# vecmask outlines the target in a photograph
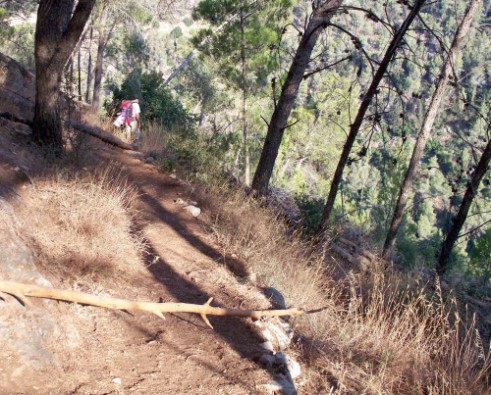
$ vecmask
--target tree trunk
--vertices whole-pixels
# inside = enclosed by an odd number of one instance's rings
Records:
[[[351,127],[334,175],[328,197],[326,201],[320,223],[317,229],[317,233],[320,234],[326,230],[328,222],[332,212],[341,180],[353,146],[362,124],[367,111],[390,64],[400,44],[412,23],[427,0],[417,0],[404,22],[394,36],[381,62],[363,99],[354,122]]]
[[[93,27],[90,28],[89,39],[88,55],[87,72],[87,78],[86,91],[85,102],[90,103],[91,96],[90,91],[91,93],[91,88],[93,75],[92,64],[92,49],[93,31]]]
[[[241,9],[240,18],[241,48],[240,53],[242,76],[242,118],[243,136],[244,158],[244,183],[246,186],[250,186],[250,160],[248,130],[247,107],[247,95],[248,91],[247,80],[247,73],[246,54],[245,50],[246,46],[245,37],[244,24],[245,22],[243,13]],[[243,7],[243,0],[241,3],[241,7]]]
[[[99,107],[100,98],[101,80],[102,82],[103,65],[104,53],[106,45],[106,34],[104,26],[102,22],[98,29],[98,42],[96,63],[94,71],[94,85],[92,106],[93,110],[97,111]]]
[[[272,175],[275,162],[285,129],[293,106],[298,94],[299,87],[303,79],[305,71],[310,61],[310,57],[318,38],[322,31],[328,24],[335,11],[341,6],[343,0],[327,0],[314,9],[298,47],[287,76],[279,99],[272,116],[257,169],[254,176],[252,184],[252,191],[258,199],[267,194],[269,182]]]
[[[81,101],[83,96],[82,95],[82,91],[81,72],[81,52],[79,48],[77,55],[77,71],[78,91],[78,100]],[[84,37],[82,37],[82,40],[84,40]]]
[[[471,0],[464,16],[458,28],[440,75],[435,92],[434,92],[417,138],[411,159],[403,182],[401,186],[398,199],[387,236],[383,248],[383,257],[388,260],[394,247],[397,233],[402,221],[405,208],[408,201],[415,176],[419,170],[419,165],[423,155],[425,146],[440,108],[448,83],[450,77],[454,68],[456,56],[462,46],[470,28],[475,13],[482,0]]]
[[[491,139],[489,139],[486,147],[479,161],[466,190],[465,194],[457,215],[453,220],[452,226],[443,243],[437,264],[436,270],[439,275],[443,274],[446,270],[449,256],[467,217],[471,205],[479,187],[481,181],[488,169],[491,159]]]
[[[79,39],[96,0],[80,0],[73,12],[74,1],[59,1],[41,0],[38,8],[35,38],[36,88],[36,96],[33,137],[36,143],[50,147],[57,156],[63,151],[62,128],[60,113],[60,93],[63,71],[71,55],[73,49]]]

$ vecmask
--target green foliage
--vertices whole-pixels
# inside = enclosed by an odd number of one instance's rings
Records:
[[[168,170],[179,167],[186,169],[187,174],[198,180],[206,183],[211,186],[213,184],[224,184],[230,182],[230,169],[225,159],[230,151],[230,147],[236,143],[234,135],[214,135],[208,136],[198,133],[194,130],[180,127],[176,127],[171,129],[166,129],[165,136],[166,148],[172,153],[172,157],[164,159],[161,164],[163,169]]]
[[[35,28],[34,24],[26,23],[19,23],[12,27],[9,23],[10,13],[7,9],[0,7],[0,51],[7,54],[27,67],[33,69],[34,67],[34,32]]]
[[[489,228],[480,236],[470,250],[470,255],[471,259],[468,266],[468,271],[473,274],[484,278],[491,285],[491,228]]]
[[[156,121],[166,128],[172,128],[178,125],[184,126],[190,121],[190,117],[178,99],[174,97],[166,86],[161,73],[153,72],[144,73],[140,70],[136,70],[128,76],[120,87],[114,86],[112,89],[112,100],[105,103],[106,111],[110,114],[116,113],[123,99],[131,99],[138,98],[140,101],[143,122],[150,121]]]

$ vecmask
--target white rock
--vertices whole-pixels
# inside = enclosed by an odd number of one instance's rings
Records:
[[[177,178],[176,174],[172,173],[172,175],[171,173],[169,177],[173,179],[177,179]]]
[[[282,352],[278,352],[275,356],[276,362],[284,367],[285,371],[286,375],[287,374],[293,379],[297,378],[297,377],[301,376],[302,372],[299,363],[292,358],[286,354]]]
[[[269,341],[265,341],[267,342],[260,343],[260,347],[268,351],[274,352],[274,349],[273,344]]]
[[[276,392],[280,392],[284,395],[296,395],[297,393],[294,385],[285,378],[280,375],[272,381],[266,384],[258,385],[259,388],[267,391]]]
[[[118,385],[121,385],[122,381],[121,378],[117,377],[113,379],[112,382]]]
[[[188,211],[190,213],[195,217],[198,217],[200,215],[201,211],[201,209],[195,206],[191,205],[184,207],[184,210]]]
[[[290,345],[291,341],[291,337],[281,326],[271,322],[267,324],[267,328],[262,331],[263,336],[268,340],[279,347],[277,348],[282,351],[286,349]]]

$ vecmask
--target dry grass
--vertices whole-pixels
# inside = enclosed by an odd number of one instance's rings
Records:
[[[39,256],[38,262],[49,272],[56,272],[66,278],[86,277],[92,279],[103,280],[115,274],[116,267],[120,270],[129,269],[135,261],[139,260],[144,247],[137,235],[132,233],[132,219],[129,207],[135,194],[118,173],[110,168],[97,173],[71,176],[58,172],[49,180],[39,184],[37,189],[25,199],[25,203],[18,211],[18,217],[24,228],[23,232],[31,241]]]
[[[334,280],[332,274],[343,264],[332,261],[326,264],[322,253],[316,252],[298,237],[290,234],[285,226],[267,210],[248,200],[241,194],[229,195],[218,190],[208,191],[199,198],[204,201],[210,214],[214,239],[226,253],[234,253],[246,261],[252,271],[257,273],[263,283],[276,288],[283,294],[287,305],[301,306],[308,309],[325,308],[323,312],[310,315],[296,322],[297,329],[308,336],[311,346],[307,355],[319,386],[311,391],[327,391],[333,394],[480,394],[486,393],[486,376],[490,371],[489,359],[485,358],[473,320],[465,322],[455,314],[452,301],[443,301],[438,284],[419,286],[413,277],[391,269],[383,270],[380,265],[375,265],[370,274],[348,272],[342,280]]]

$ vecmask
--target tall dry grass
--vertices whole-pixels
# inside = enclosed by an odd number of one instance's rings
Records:
[[[134,234],[132,227],[131,201],[137,196],[118,171],[110,166],[99,171],[74,173],[70,170],[58,170],[48,179],[39,183],[36,189],[24,198],[23,205],[16,210],[17,219],[22,223],[24,237],[28,237],[38,256],[37,262],[47,271],[65,278],[86,278],[91,280],[106,281],[122,270],[130,270],[135,262],[139,261],[144,246],[138,235]]]
[[[317,250],[293,233],[271,212],[246,198],[243,193],[234,193],[214,188],[209,188],[199,196],[209,214],[213,239],[225,251],[239,255],[260,279],[260,283],[273,287],[282,293],[287,305],[315,309],[323,307],[323,311],[295,321],[296,328],[309,342],[307,356],[310,366],[310,374],[318,384],[312,391],[343,394],[486,394],[491,362],[485,357],[475,321],[459,318],[454,300],[445,300],[436,280],[420,286],[414,273],[402,273],[375,263],[368,273],[356,273],[343,267],[343,262],[325,259],[325,251]],[[340,280],[339,272],[345,274]]]
[[[199,177],[190,176],[200,188],[196,192],[210,224],[210,235],[226,255],[234,254],[247,264],[251,279],[259,278],[258,284],[277,289],[286,301],[286,305],[323,310],[296,320],[293,324],[306,344],[303,355],[309,365],[308,374],[316,384],[307,389],[308,393],[353,394],[484,394],[489,392],[490,358],[484,354],[484,348],[478,332],[478,325],[473,318],[459,316],[457,302],[443,293],[436,278],[428,279],[415,272],[402,272],[375,262],[368,272],[358,273],[340,260],[326,258],[327,250],[320,251],[294,233],[273,213],[245,196],[243,192],[229,190],[227,180],[211,175],[221,166],[214,151],[197,140],[192,150],[194,161],[185,164]],[[186,141],[181,147],[177,139],[172,151],[188,153],[194,141]]]

